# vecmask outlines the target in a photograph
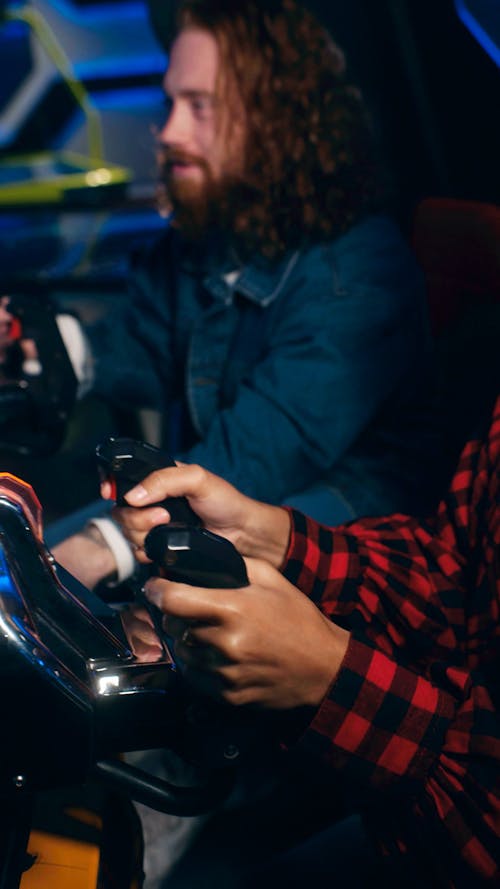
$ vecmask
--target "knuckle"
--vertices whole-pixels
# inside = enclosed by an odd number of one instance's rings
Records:
[[[162,496],[165,489],[165,477],[164,479],[165,469],[158,469],[154,471],[142,482],[143,486],[151,497],[156,496]]]
[[[244,689],[237,687],[230,687],[232,688],[227,688],[222,691],[222,696],[226,702],[232,706],[239,707],[245,706],[248,702],[248,695]]]
[[[157,580],[158,588],[161,592],[164,607],[175,615],[178,610],[182,613],[185,599],[185,592],[182,587],[162,578],[163,579]]]
[[[233,663],[237,661],[241,656],[241,644],[237,637],[233,635],[229,635],[225,640],[223,653],[226,658]]]
[[[202,485],[206,476],[206,471],[198,464],[189,464],[188,470],[190,477],[190,481],[193,487],[197,488]]]

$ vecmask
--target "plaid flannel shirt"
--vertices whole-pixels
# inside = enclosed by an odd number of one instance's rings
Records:
[[[424,522],[401,514],[384,519],[365,519],[331,530],[292,510],[292,535],[284,572],[288,579],[314,600],[325,614],[352,633],[348,650],[329,691],[300,742],[348,778],[373,792],[368,792],[367,825],[386,861],[405,881],[400,885],[473,887],[483,882],[500,885],[500,720],[498,687],[500,682],[500,397],[486,439],[467,443],[447,495],[433,518]]]

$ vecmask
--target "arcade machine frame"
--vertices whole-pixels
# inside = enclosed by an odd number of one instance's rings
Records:
[[[7,473],[0,473],[0,669],[4,718],[0,767],[0,889],[33,889],[40,885],[36,862],[27,855],[33,807],[37,795],[51,789],[70,787],[96,782],[160,811],[186,816],[204,813],[219,806],[231,791],[236,767],[255,742],[246,720],[240,723],[227,708],[208,713],[211,706],[190,698],[166,644],[159,659],[145,662],[133,655],[121,613],[99,600],[56,563],[44,544],[41,506],[30,485]],[[125,751],[168,746],[195,766],[198,784],[179,788],[122,762],[118,756]],[[74,863],[66,860],[57,888],[75,889]],[[87,866],[87,882],[77,886],[95,887],[96,850]],[[37,837],[38,848],[44,849],[44,837]],[[52,875],[58,872],[52,860]]]

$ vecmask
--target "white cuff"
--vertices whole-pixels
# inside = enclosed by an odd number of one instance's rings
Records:
[[[76,317],[66,314],[58,314],[55,319],[74,372],[78,382],[78,398],[80,398],[90,390],[94,381],[93,359],[90,345],[81,325]]]
[[[106,544],[112,553],[116,563],[117,579],[115,583],[121,583],[130,577],[135,570],[136,564],[132,549],[115,522],[109,518],[93,518],[87,523],[96,527],[102,536]]]

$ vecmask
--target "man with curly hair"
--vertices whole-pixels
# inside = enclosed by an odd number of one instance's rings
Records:
[[[159,135],[160,203],[171,222],[162,238],[133,262],[132,300],[90,332],[94,362],[94,390],[115,404],[157,409],[167,427],[174,417],[175,438],[165,433],[164,442],[183,460],[200,462],[249,494],[273,503],[291,502],[332,525],[359,515],[421,508],[428,492],[434,440],[429,393],[429,342],[422,279],[411,254],[394,223],[380,211],[381,191],[366,111],[359,93],[346,79],[343,54],[316,18],[293,0],[185,0],[179,4],[164,86],[168,107],[167,121]],[[89,585],[116,570],[121,580],[134,563],[131,553],[125,553],[124,562],[100,541],[102,532],[113,548],[116,534],[105,519],[55,549],[59,560]]]

